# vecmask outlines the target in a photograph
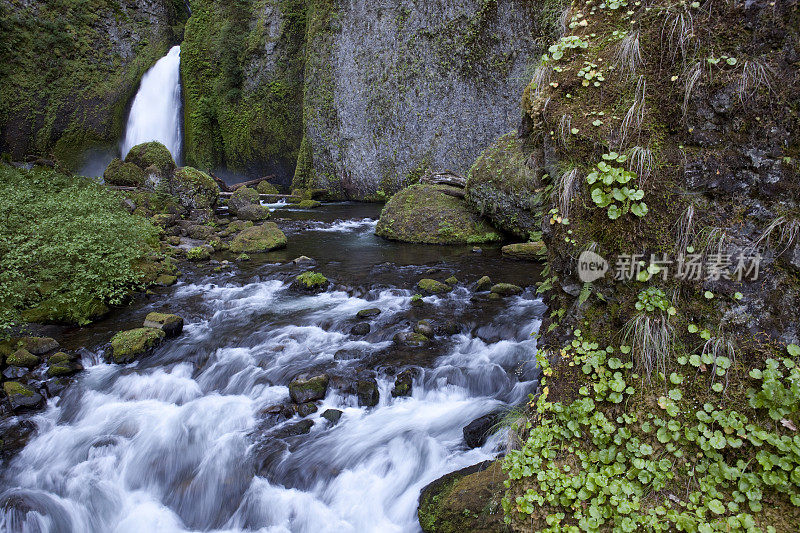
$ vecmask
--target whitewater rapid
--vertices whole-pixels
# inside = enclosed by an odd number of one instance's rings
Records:
[[[308,417],[314,424],[308,434],[287,437],[280,432],[301,420],[298,416],[285,421],[269,417],[269,407],[289,402],[288,384],[297,374],[321,368],[338,375],[358,375],[366,357],[392,347],[399,316],[410,311],[413,291],[395,288],[374,288],[357,297],[339,289],[315,295],[297,295],[284,280],[255,278],[245,283],[200,280],[178,286],[169,304],[173,308],[200,308],[188,321],[183,334],[141,361],[125,366],[104,363],[99,351],[84,352],[85,373],[34,419],[39,431],[2,474],[0,531],[110,532],[257,531],[274,532],[419,532],[416,510],[420,489],[444,474],[494,457],[505,446],[502,431],[478,449],[466,449],[462,428],[481,415],[524,401],[533,386],[535,341],[531,334],[538,330],[544,305],[529,292],[506,300],[490,322],[467,324],[442,341],[447,347],[417,374],[410,397],[392,397],[394,375],[378,365],[379,405],[360,408],[356,396],[333,384],[316,412]],[[445,296],[426,296],[428,308],[458,317],[470,304],[472,292],[462,287]],[[355,338],[349,332],[354,314],[363,308],[381,308],[369,335]],[[334,426],[320,415],[329,408],[342,410],[341,420]]]

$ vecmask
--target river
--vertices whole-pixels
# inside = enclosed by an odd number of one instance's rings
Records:
[[[525,401],[535,383],[535,338],[545,307],[534,293],[540,267],[501,258],[495,247],[476,254],[469,246],[437,247],[390,243],[372,235],[380,207],[362,204],[333,204],[309,211],[279,208],[273,216],[290,239],[288,247],[216,273],[210,265],[187,270],[178,284],[142,299],[96,326],[64,332],[62,346],[80,350],[86,370],[39,414],[30,416],[36,433],[6,467],[0,480],[0,530],[72,532],[239,531],[296,532],[419,532],[416,510],[420,489],[441,475],[498,455],[505,445],[502,430],[480,448],[467,449],[461,429],[484,414]],[[183,334],[127,367],[108,363],[102,357],[103,344],[119,329],[139,326],[146,312],[155,310],[176,313],[187,319]],[[285,418],[277,407],[289,403],[288,382],[303,372],[327,372],[331,381],[326,397],[311,416]],[[322,294],[300,294],[288,287],[293,277],[308,267],[290,261],[305,254],[334,284]],[[460,286],[445,296],[426,296],[422,306],[411,305],[417,280],[426,277],[442,280],[454,275]],[[474,282],[482,275],[528,287],[522,295],[494,300],[474,290]],[[393,341],[395,333],[408,331],[421,319],[429,320],[437,335],[423,347],[408,347]],[[381,397],[375,407],[359,406],[353,383],[364,376],[376,378]],[[365,337],[351,334],[357,311],[369,308],[381,309]],[[416,369],[411,396],[394,398],[391,393],[398,372]],[[336,425],[321,416],[328,408],[343,411]],[[297,430],[302,419],[314,422],[307,434]]]

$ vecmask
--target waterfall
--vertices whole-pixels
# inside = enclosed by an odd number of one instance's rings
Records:
[[[159,141],[168,148],[176,162],[180,160],[182,143],[180,116],[181,97],[180,80],[180,46],[173,46],[170,51],[145,73],[132,105],[126,126],[125,137],[121,146],[121,154],[123,159],[132,147],[142,142]]]

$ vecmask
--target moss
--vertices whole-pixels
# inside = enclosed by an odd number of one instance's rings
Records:
[[[36,366],[40,362],[39,358],[28,351],[24,349],[20,349],[6,357],[6,364],[10,366],[26,367],[29,368]]]
[[[48,358],[48,364],[52,366],[53,365],[63,365],[72,361],[74,359],[70,355],[63,352],[59,352],[54,354]]]
[[[546,256],[547,248],[543,241],[534,241],[536,242],[518,243],[503,246],[502,251],[503,254],[522,260],[533,261],[542,261]]]
[[[114,335],[111,341],[111,352],[114,362],[119,363],[124,363],[129,362],[161,343],[166,336],[163,330],[152,328],[138,328],[132,330],[122,331]]]
[[[297,276],[295,280],[301,287],[308,289],[313,289],[326,286],[329,282],[327,278],[320,273],[312,271],[307,271]]]
[[[306,135],[304,135],[300,147],[292,184],[292,189],[302,189],[315,183],[313,152],[311,142]]]
[[[256,190],[257,190],[259,194],[270,195],[275,195],[279,194],[277,187],[271,183],[266,181],[262,181],[256,186]]]
[[[143,170],[137,166],[131,163],[122,161],[118,158],[114,158],[108,165],[103,174],[103,178],[106,184],[118,186],[122,186],[141,187],[145,181],[145,174]]]
[[[508,283],[497,283],[491,287],[491,293],[503,296],[507,296],[514,295],[522,293],[523,289],[516,285]]]
[[[299,208],[305,209],[316,208],[322,205],[319,201],[308,199],[306,199],[294,204]]]
[[[51,365],[48,367],[47,374],[50,377],[55,377],[68,375],[73,373],[77,370],[71,366],[65,365]]]
[[[187,258],[191,261],[204,261],[210,259],[210,251],[204,246],[199,246],[190,249],[187,253]]]
[[[177,281],[178,277],[174,275],[162,274],[155,279],[154,283],[155,285],[164,286],[164,287],[174,285]]]
[[[432,294],[436,294],[445,293],[451,291],[452,287],[444,283],[431,279],[426,278],[421,280],[417,283],[417,287],[421,290],[428,293]]]
[[[187,22],[181,52],[181,70],[184,89],[186,159],[189,164],[205,168],[212,168],[223,165],[238,171],[279,165],[290,169],[294,166],[302,138],[303,80],[303,44],[306,27],[306,3],[302,0],[277,0],[274,4],[280,17],[277,37],[271,35],[269,26],[276,11],[264,8],[262,3],[215,1],[206,2],[192,1],[192,17]],[[251,73],[253,63],[264,62],[263,53],[268,46],[273,50],[273,69]]]
[[[162,175],[167,175],[173,171],[176,167],[175,162],[170,152],[162,143],[155,141],[142,143],[132,147],[126,156],[125,162],[134,164],[143,170],[153,165]]]
[[[3,388],[5,392],[9,397],[17,396],[32,397],[35,392],[20,383],[15,381],[8,381],[3,384]]]
[[[109,308],[101,299],[80,295],[73,301],[64,301],[60,299],[45,299],[33,307],[21,312],[21,317],[25,322],[47,324],[51,323],[64,324],[84,324],[101,318],[110,312]]]
[[[424,184],[415,184],[394,195],[384,207],[376,229],[376,234],[387,239],[429,244],[473,244],[498,241],[502,238],[486,221],[468,209],[462,200],[452,195],[460,192],[450,187]]]
[[[198,209],[204,209],[213,208],[216,204],[219,198],[219,187],[213,179],[207,174],[192,167],[181,167],[174,172],[172,182],[172,192],[178,198],[181,205],[187,208]]]
[[[261,225],[249,227],[243,230],[235,237],[230,246],[230,251],[234,253],[261,253],[284,247],[285,247],[287,242],[285,235],[274,222],[267,222]]]

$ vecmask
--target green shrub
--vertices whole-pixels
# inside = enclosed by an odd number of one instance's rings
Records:
[[[134,267],[150,250],[157,241],[157,230],[145,219],[131,215],[123,208],[121,196],[87,178],[66,175],[40,168],[28,171],[0,164],[0,331],[19,320],[19,313],[44,301],[52,308],[70,308],[70,312],[61,317],[77,323],[88,323],[92,307],[78,303],[96,301],[119,305],[131,289],[140,285],[141,276]]]

